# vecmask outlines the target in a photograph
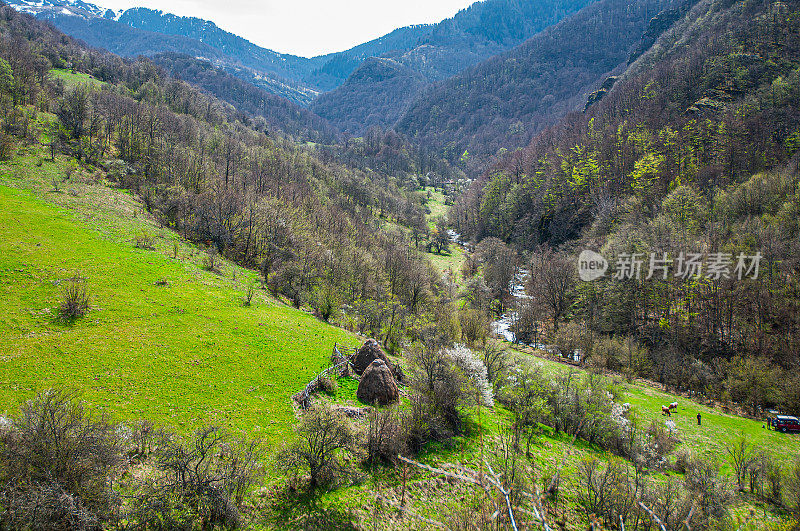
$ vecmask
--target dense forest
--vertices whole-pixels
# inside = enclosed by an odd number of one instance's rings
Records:
[[[433,86],[421,93],[398,123],[395,128],[420,143],[438,148],[453,162],[458,162],[466,151],[469,156],[465,159],[473,175],[480,171],[487,158],[495,155],[501,150],[511,150],[525,145],[538,133],[568,112],[582,105],[588,93],[597,88],[608,77],[624,66],[632,49],[642,38],[652,17],[678,3],[668,0],[633,2],[622,0],[603,0],[592,4],[574,15],[547,29],[516,48],[492,58]]]
[[[700,1],[620,78],[604,98],[582,113],[574,113],[536,138],[527,148],[502,159],[463,195],[451,213],[456,229],[474,240],[505,242],[521,252],[531,273],[532,303],[523,305],[517,325],[521,338],[535,338],[544,325],[559,342],[583,350],[585,362],[656,379],[675,387],[742,403],[753,415],[763,407],[779,405],[785,410],[797,412],[800,336],[798,285],[798,129],[800,114],[800,27],[796,2],[730,2]],[[610,275],[594,282],[580,282],[557,264],[575,264],[582,249],[598,250],[613,267],[636,252],[642,261],[642,276]],[[707,262],[716,256],[728,261],[731,274],[721,275],[707,269],[698,276],[678,276],[682,253],[701,253]],[[763,256],[757,278],[734,274],[739,254]],[[668,259],[675,275],[646,278],[653,256]],[[645,350],[625,348],[625,338],[634,338]]]
[[[332,143],[338,138],[338,131],[320,117],[284,98],[280,97],[226,72],[207,61],[176,53],[166,52],[150,56],[153,63],[163,68],[173,77],[186,81],[233,105],[238,110],[256,116],[262,116],[274,130],[286,133],[297,139],[326,143]]]
[[[446,79],[479,62],[515,46],[587,5],[587,0],[549,0],[545,1],[489,0],[476,3],[451,18],[429,28],[427,34],[421,35],[414,46],[383,51],[380,55],[383,59],[363,60],[341,86],[319,96],[310,104],[313,111],[330,121],[341,130],[356,135],[362,134],[371,126],[389,127],[394,125],[428,83]]]
[[[344,85],[315,99],[311,106],[313,112],[334,122],[339,129],[349,134],[359,136],[372,126],[385,127],[391,125],[399,119],[409,103],[427,83],[426,79],[416,71],[395,60],[384,58],[371,58],[364,61],[350,76]]]

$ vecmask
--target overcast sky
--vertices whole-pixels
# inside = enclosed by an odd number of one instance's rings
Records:
[[[471,4],[476,0],[97,0],[89,2],[116,10],[139,6],[157,9],[183,16],[193,16],[213,21],[220,27],[243,37],[261,46],[280,52],[310,57],[326,53],[341,51],[383,35],[396,28],[414,24],[433,23],[451,17],[459,10]]]

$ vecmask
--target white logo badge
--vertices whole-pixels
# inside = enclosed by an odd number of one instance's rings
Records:
[[[583,250],[579,256],[578,261],[578,268],[579,278],[583,281],[592,281],[597,279],[603,277],[608,268],[608,262],[602,255],[590,250]]]

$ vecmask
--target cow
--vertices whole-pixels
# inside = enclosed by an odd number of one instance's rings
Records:
[[[663,417],[665,415],[671,417],[671,411],[669,406],[663,405],[661,409]]]
[[[674,402],[670,404],[669,407],[670,410],[676,410],[678,406],[678,403],[676,402]]]

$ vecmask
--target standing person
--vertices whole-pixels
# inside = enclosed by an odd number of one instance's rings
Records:
[[[700,425],[701,425],[701,415],[698,411],[697,418],[697,424]]]

